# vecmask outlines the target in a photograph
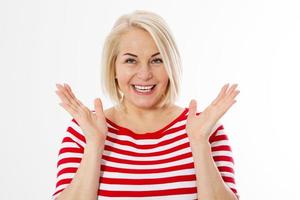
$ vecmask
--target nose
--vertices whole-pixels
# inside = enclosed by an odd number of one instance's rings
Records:
[[[144,63],[146,64],[140,64],[140,66],[137,73],[137,77],[143,80],[148,80],[152,78],[153,76],[151,68],[148,64]]]

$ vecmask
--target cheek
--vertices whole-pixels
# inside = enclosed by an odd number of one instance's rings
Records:
[[[161,81],[162,82],[166,85],[167,85],[169,79],[168,75],[165,70],[161,70],[158,74],[161,76],[159,78]]]
[[[129,82],[132,76],[133,75],[129,72],[131,71],[126,70],[119,70],[121,71],[116,71],[117,80],[118,82],[120,87],[126,86]]]

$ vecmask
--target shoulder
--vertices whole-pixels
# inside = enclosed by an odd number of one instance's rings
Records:
[[[110,120],[115,121],[116,115],[116,109],[113,107],[109,107],[111,108],[104,109],[103,111],[106,118]]]

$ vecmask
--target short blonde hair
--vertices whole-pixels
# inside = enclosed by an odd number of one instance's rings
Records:
[[[119,106],[122,105],[123,95],[118,86],[117,81],[115,78],[116,72],[115,65],[117,56],[119,52],[118,46],[120,41],[121,35],[127,32],[132,28],[139,28],[146,31],[151,35],[157,46],[162,56],[165,68],[169,78],[166,94],[162,98],[159,106],[161,107],[175,103],[180,93],[180,85],[182,72],[180,55],[173,36],[169,28],[163,18],[153,12],[141,10],[137,10],[131,13],[123,15],[117,19],[111,31],[106,38],[103,49],[101,62],[102,68],[102,84],[101,84],[104,94],[108,94],[111,100]]]

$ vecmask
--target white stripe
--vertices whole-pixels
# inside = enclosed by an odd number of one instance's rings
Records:
[[[58,182],[64,179],[73,179],[73,178],[75,174],[76,173],[64,173],[62,174],[58,177],[57,177],[56,181],[57,179],[57,183]]]
[[[234,164],[232,162],[228,161],[215,161],[216,166],[221,167],[219,166],[224,166],[233,168],[234,166]]]
[[[158,139],[135,139],[130,136],[126,135],[119,135],[115,133],[109,132],[108,131],[108,136],[109,136],[116,139],[124,141],[129,141],[138,145],[154,145],[167,140],[172,139],[181,135],[182,135],[186,134],[186,130],[184,129],[181,130],[170,134],[165,135],[162,137]]]
[[[225,156],[232,157],[233,156],[231,151],[230,151],[224,150],[226,151],[212,151],[212,156]]]
[[[228,145],[228,140],[219,140],[221,141],[216,141],[211,143],[211,147],[214,147],[222,145]]]
[[[235,178],[235,175],[233,173],[229,172],[222,171],[220,172],[222,176],[226,177]]]
[[[105,159],[101,159],[101,165],[111,166],[119,168],[132,169],[156,169],[170,167],[174,166],[179,165],[185,164],[193,162],[193,158],[192,157],[188,157],[190,158],[183,159],[176,161],[161,164],[149,165],[138,165],[126,164],[114,162],[103,160]]]
[[[186,124],[187,119],[182,119],[184,120],[178,121],[169,128],[179,127],[182,126]]]
[[[61,143],[60,147],[63,148],[69,148],[70,147],[79,148],[78,144],[77,144],[73,142],[65,142]]]
[[[142,179],[157,178],[161,178],[172,177],[180,175],[180,176],[189,175],[195,175],[195,169],[184,169],[182,170],[176,170],[176,171],[151,173],[137,174],[126,173],[118,172],[112,172],[104,171],[103,173],[103,177],[108,178],[112,178],[137,179]]]
[[[236,189],[236,185],[230,182],[224,182],[231,188]]]
[[[183,182],[178,182],[161,184],[157,184],[139,185],[134,185],[116,184],[109,184],[101,183],[100,185],[100,189],[104,190],[115,191],[121,191],[119,190],[126,191],[146,191],[161,190],[174,189],[185,188],[189,188],[196,187],[196,181],[181,181]]]
[[[172,158],[176,156],[183,155],[181,154],[189,153],[191,152],[191,148],[189,147],[182,149],[166,154],[165,154],[158,156],[149,156],[145,157],[135,156],[131,156],[117,153],[110,151],[103,151],[103,155],[106,155],[115,158],[125,159],[130,160],[147,161],[152,161],[164,159]]]
[[[56,188],[56,191],[58,191],[62,189],[64,189],[70,184],[62,184]]]
[[[71,162],[73,163],[68,162],[70,163],[60,164],[57,169],[58,171],[58,172],[62,170],[63,169],[71,167],[78,168],[80,164],[81,163],[77,163]]]
[[[197,195],[195,192],[194,194],[190,194],[176,195],[156,196],[148,197],[114,197],[100,196],[99,195],[98,200],[192,200],[197,199]]]
[[[84,137],[85,137],[84,133],[83,133],[81,128],[76,123],[72,121],[69,126],[70,127],[71,127],[77,132]],[[76,137],[74,135],[67,131],[67,136],[68,136],[74,140],[74,141],[78,143],[82,146],[83,146],[84,148],[85,144],[83,141]]]
[[[73,153],[65,152],[67,153],[62,153],[58,156],[58,160],[60,160],[66,158],[82,158],[83,156],[83,154],[81,153]]]
[[[187,137],[182,139],[166,145],[160,146],[154,148],[148,149],[139,149],[131,146],[114,143],[111,142],[107,140],[105,140],[105,145],[106,145],[117,148],[122,150],[133,151],[131,152],[142,153],[150,153],[157,152],[169,149],[185,143],[189,142],[188,138]]]
[[[223,129],[221,129],[217,131],[216,136],[225,135],[225,130]]]

